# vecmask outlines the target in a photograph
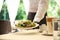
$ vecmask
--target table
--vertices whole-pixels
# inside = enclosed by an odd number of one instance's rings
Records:
[[[53,36],[50,36],[42,35],[42,33],[38,33],[26,34],[21,34],[18,32],[14,33],[12,33],[1,35],[0,36],[0,40],[53,40]]]

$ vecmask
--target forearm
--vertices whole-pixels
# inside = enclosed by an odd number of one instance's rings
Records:
[[[40,22],[44,17],[45,14],[48,8],[49,0],[41,0],[39,3],[38,9],[34,19],[34,21]]]

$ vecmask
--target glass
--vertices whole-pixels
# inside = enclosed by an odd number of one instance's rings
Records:
[[[47,27],[47,34],[51,34],[52,35],[53,34],[53,30],[52,21],[54,18],[55,17],[46,17]]]
[[[53,32],[54,40],[60,40],[60,19],[54,19],[53,22],[53,29],[54,31]]]

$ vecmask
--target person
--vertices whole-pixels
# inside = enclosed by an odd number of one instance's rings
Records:
[[[29,0],[29,6],[28,17],[27,15],[28,20],[30,20],[39,24],[39,25],[46,24],[46,19],[48,6],[49,4],[49,0]]]

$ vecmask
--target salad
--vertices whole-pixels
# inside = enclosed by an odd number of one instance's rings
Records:
[[[29,20],[21,20],[16,22],[19,22],[14,25],[18,28],[26,28],[35,27],[36,25],[37,24]]]

